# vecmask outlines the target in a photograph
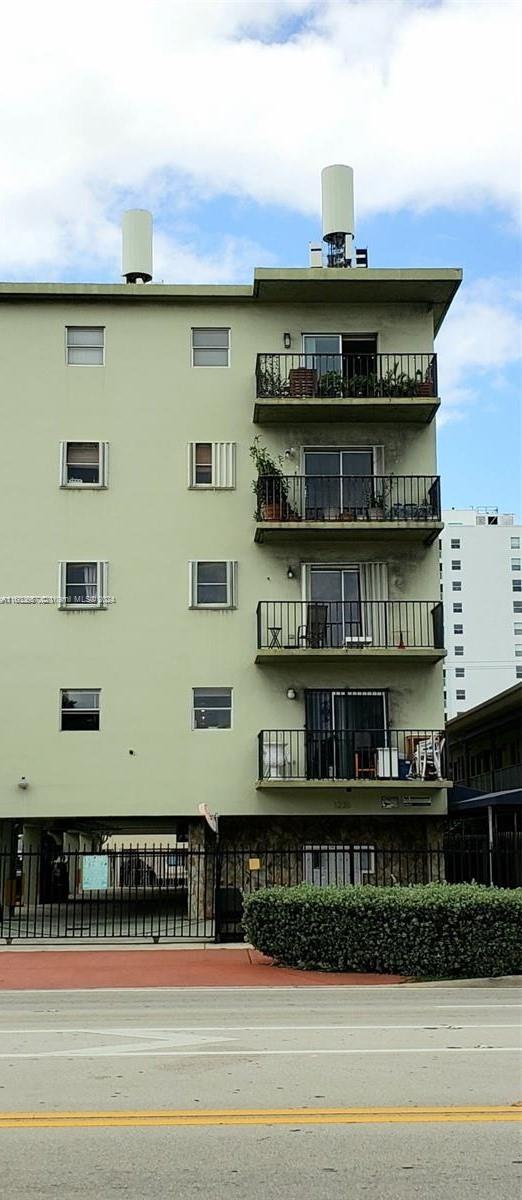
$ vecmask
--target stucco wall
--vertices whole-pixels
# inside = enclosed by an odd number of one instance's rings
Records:
[[[298,351],[301,331],[378,331],[380,350],[432,350],[432,318],[423,306],[284,308],[235,304],[135,305],[101,302],[3,305],[0,338],[3,410],[0,467],[4,498],[0,511],[1,595],[56,595],[58,560],[108,560],[108,591],[117,601],[104,612],[61,612],[52,606],[0,606],[0,630],[3,679],[0,702],[3,749],[0,758],[0,815],[24,817],[108,814],[192,814],[203,800],[222,813],[274,813],[275,798],[256,791],[257,733],[263,727],[296,727],[303,723],[303,705],[286,700],[288,685],[390,687],[393,721],[405,727],[438,728],[442,723],[441,666],[352,665],[262,668],[255,665],[256,609],[259,599],[299,599],[298,582],[287,580],[288,549],[255,545],[249,447],[256,430],[252,423],[256,352],[283,350],[283,330],[290,330]],[[435,426],[332,426],[261,430],[262,440],[277,451],[290,444],[385,445],[385,470],[406,473],[435,473]],[[435,600],[438,589],[437,549],[373,540],[351,547],[316,545],[317,562],[390,557],[390,595]],[[231,559],[239,561],[239,608],[231,612],[195,612],[188,609],[188,562],[190,558]],[[110,445],[109,488],[105,491],[65,491],[58,488],[59,440],[107,440]],[[238,446],[236,491],[198,493],[187,488],[186,445],[188,441],[235,440]],[[204,685],[234,688],[234,725],[231,731],[191,731],[191,689]],[[65,687],[102,688],[101,732],[59,732],[59,690]],[[190,331],[191,326],[231,326],[231,369],[191,368]],[[66,324],[106,326],[106,366],[65,367],[64,332]],[[333,812],[339,800],[323,792],[314,797],[294,795],[285,811]],[[310,560],[312,545],[301,548],[297,538],[291,561]],[[30,782],[25,794],[15,786],[22,773]]]

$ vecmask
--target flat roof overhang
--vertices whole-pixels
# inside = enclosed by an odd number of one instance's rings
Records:
[[[284,303],[340,303],[344,304],[391,303],[424,304],[434,313],[434,333],[438,331],[462,280],[463,271],[459,268],[380,269],[366,268],[345,269],[325,268],[291,269],[257,268],[254,275],[254,296],[257,300]]]
[[[172,303],[239,302],[297,304],[338,304],[391,303],[424,304],[434,313],[434,332],[438,331],[462,279],[462,272],[459,268],[431,269],[402,269],[255,268],[253,285],[215,285],[35,282],[21,283],[0,282],[0,301],[52,301],[152,303]]]
[[[426,545],[432,544],[444,529],[443,523],[438,521],[394,521],[308,521],[268,521],[256,520],[254,541],[259,544],[276,539],[283,542],[290,540],[296,544],[303,539],[318,538],[322,541],[343,539],[348,540],[366,538],[374,540],[383,539],[393,539],[422,542]]]

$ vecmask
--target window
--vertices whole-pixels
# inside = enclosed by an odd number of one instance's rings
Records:
[[[460,539],[456,538],[452,538],[454,539],[451,539],[450,546],[452,550],[455,549],[455,550],[461,548],[461,544]]]
[[[455,677],[458,678],[464,678],[465,676],[465,668],[463,667],[459,667],[455,668]]]
[[[456,559],[451,561],[451,566],[452,570],[460,570],[461,568],[461,560]]]
[[[464,647],[460,645],[456,645],[454,648],[454,652],[455,656],[463,656],[464,652]]]
[[[522,579],[512,579],[512,592],[522,592]]]
[[[73,561],[59,563],[59,605],[62,609],[73,608],[100,608],[105,606],[105,600],[107,569],[107,563],[98,561],[85,562]]]
[[[516,572],[521,570],[521,561],[520,557],[511,559],[511,567],[512,571]]]
[[[462,602],[454,602],[453,605],[453,613],[455,614],[459,614],[463,612],[463,607]]]
[[[68,365],[104,365],[104,327],[81,327],[67,326],[66,331],[66,361]]]
[[[108,473],[108,442],[71,442],[60,442],[60,486],[65,487],[106,486]]]
[[[515,646],[515,657],[522,657],[522,646]]]
[[[455,592],[459,592],[462,590],[462,586],[461,581],[453,581],[452,584],[452,590]]]
[[[513,612],[516,614],[522,613],[522,601],[513,601]]]
[[[453,629],[454,634],[458,635],[462,635],[463,633],[463,625],[461,624],[454,624]]]
[[[232,688],[214,688],[193,688],[193,728],[197,729],[220,728],[231,728],[232,720]]]
[[[188,445],[188,484],[189,488],[206,487],[229,489],[236,488],[236,444],[232,442],[200,443],[193,442]]]
[[[522,623],[518,622],[514,622],[514,635],[517,636],[521,636],[522,634]]]
[[[511,549],[520,549],[520,537],[516,536],[518,537],[511,537],[510,542]]]
[[[61,730],[100,730],[100,689],[79,690],[63,689],[61,693]]]
[[[226,328],[192,328],[192,366],[214,366],[229,367],[230,330]]]
[[[456,700],[465,700],[466,698],[466,693],[464,689],[456,689]]]
[[[522,666],[517,665],[516,668],[516,678],[518,679],[522,679]]]
[[[235,608],[237,604],[237,563],[224,561],[212,561],[199,560],[190,562],[190,607],[202,607]]]

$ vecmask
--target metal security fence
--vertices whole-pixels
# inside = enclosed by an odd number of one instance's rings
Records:
[[[214,935],[215,878],[216,856],[203,849],[177,850],[143,846],[138,849],[107,850],[96,854],[77,852],[64,853],[51,860],[35,851],[24,852],[14,860],[7,853],[0,857],[0,935],[9,941],[21,939],[90,938],[178,939],[203,940]]]
[[[177,852],[150,850],[62,854],[50,864],[37,852],[25,852],[14,860],[9,854],[0,855],[0,937],[8,943],[20,941],[94,940],[113,939],[165,941],[243,941],[243,898],[260,888],[308,883],[319,885],[409,885],[436,882],[474,882],[511,888],[522,885],[522,835],[498,835],[491,845],[485,836],[446,837],[439,846],[381,846],[369,842],[349,843],[312,843],[276,848],[257,846],[250,848],[230,846]]]

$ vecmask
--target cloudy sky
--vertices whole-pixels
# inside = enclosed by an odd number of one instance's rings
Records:
[[[255,265],[307,265],[308,243],[319,233],[320,169],[330,161],[350,162],[356,173],[357,245],[368,245],[372,266],[463,266],[466,280],[438,342],[443,409],[440,424],[440,461],[446,505],[497,505],[504,511],[519,511],[520,383],[520,95],[516,91],[521,72],[520,0],[95,0],[84,8],[57,0],[20,0],[2,8],[2,70],[0,74],[0,278],[14,280],[113,280],[120,276],[120,210],[133,205],[150,207],[155,215],[155,278],[169,282],[249,282]]]

